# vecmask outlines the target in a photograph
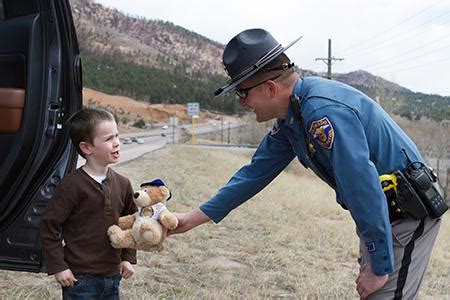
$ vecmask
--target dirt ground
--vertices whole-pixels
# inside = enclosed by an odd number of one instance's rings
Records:
[[[136,130],[136,128],[131,128],[133,123],[137,120],[142,119],[147,124],[152,125],[168,124],[170,117],[177,117],[179,123],[191,123],[191,117],[187,113],[187,105],[183,104],[150,104],[132,99],[128,97],[107,94],[87,88],[83,88],[83,105],[90,107],[101,107],[113,113],[118,119],[119,129],[123,132]],[[222,117],[221,115],[201,109],[199,117],[195,122],[199,123],[214,122]],[[229,116],[223,116],[225,121],[235,122],[236,118]]]

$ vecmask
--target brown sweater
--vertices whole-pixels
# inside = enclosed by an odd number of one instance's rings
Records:
[[[107,233],[108,227],[117,223],[120,216],[134,213],[136,209],[133,199],[133,191],[129,180],[109,168],[105,179],[101,185],[90,177],[86,172],[80,168],[70,174],[66,175],[57,187],[53,196],[40,222],[40,234],[44,258],[49,276],[69,268],[74,274],[89,273],[110,276],[119,273],[119,265],[121,261],[128,261],[136,264],[136,251],[131,249],[115,249],[111,246]],[[62,240],[64,240],[65,246],[63,247]]]

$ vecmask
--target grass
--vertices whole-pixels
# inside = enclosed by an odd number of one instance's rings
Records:
[[[135,276],[121,282],[122,299],[263,299],[267,298],[326,299],[358,299],[354,282],[358,271],[357,258],[358,242],[350,215],[336,204],[333,191],[295,161],[262,192],[233,212],[219,224],[208,223],[184,234],[170,237],[165,250],[160,253],[139,252]],[[174,212],[184,212],[196,207],[215,193],[239,167],[249,162],[251,153],[243,150],[193,148],[184,146],[172,146],[147,154],[139,159],[116,166],[115,170],[128,177],[136,188],[143,182],[162,177],[174,194],[168,208]],[[421,290],[419,299],[441,299],[450,297],[450,238],[447,233],[450,229],[450,214],[445,214],[429,269]],[[4,271],[0,271],[0,299],[39,299],[60,298],[60,291],[53,278],[45,275]]]

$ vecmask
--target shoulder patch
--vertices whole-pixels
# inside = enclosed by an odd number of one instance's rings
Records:
[[[281,126],[283,123],[283,121],[278,119],[277,119],[270,133],[271,135],[275,135],[280,131],[281,127]]]
[[[334,130],[332,125],[329,119],[326,116],[318,120],[313,121],[309,129],[309,133],[316,142],[322,147],[327,149],[331,149],[334,141]]]

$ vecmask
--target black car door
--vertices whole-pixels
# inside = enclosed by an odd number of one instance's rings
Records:
[[[5,269],[39,272],[44,270],[42,262],[39,238],[39,217],[45,209],[54,189],[64,174],[76,167],[76,154],[69,141],[68,133],[64,124],[68,117],[82,106],[81,64],[75,30],[68,0],[0,0],[0,239],[0,268]]]

